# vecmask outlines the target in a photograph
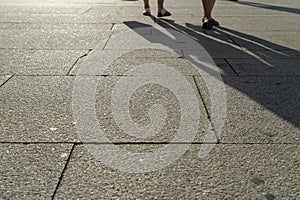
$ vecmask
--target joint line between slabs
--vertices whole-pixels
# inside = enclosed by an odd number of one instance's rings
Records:
[[[85,14],[89,12],[89,11],[93,9],[93,7],[91,5],[89,8],[79,14]]]
[[[105,49],[109,41],[112,36],[111,33],[108,38],[107,39],[107,40],[104,45],[102,49],[102,50],[106,50]]]
[[[61,184],[61,182],[63,178],[65,172],[70,161],[72,155],[75,148],[76,144],[74,143],[71,150],[70,151],[68,158],[62,172],[60,178],[59,176],[59,180],[57,184],[53,194],[51,198],[53,200],[54,200],[56,194]]]
[[[225,62],[229,65],[230,69],[238,76],[239,76],[239,74],[230,63],[227,58],[224,58]]]
[[[199,95],[201,99],[203,105],[205,109],[206,115],[207,113],[207,117],[209,121],[209,122],[211,125],[216,138],[217,138],[217,142],[213,144],[218,144],[220,143],[220,139],[219,139],[217,134],[216,131],[214,124],[209,113],[209,111],[204,99],[204,98],[198,85],[196,81],[195,76],[191,76],[193,77],[193,80],[195,84]]]
[[[89,49],[89,51],[76,59],[76,60],[71,67],[66,75],[69,76],[70,76],[70,74],[74,68],[77,64],[82,58],[87,57],[92,50],[93,49]]]
[[[16,75],[11,75],[8,79],[3,82],[0,86],[1,87],[4,85]]]
[[[215,144],[224,145],[299,145],[296,143],[286,142],[282,143],[278,142],[269,143],[249,142],[236,143],[230,142],[113,142],[115,143],[99,142],[0,142],[0,145],[8,144],[11,145],[44,145],[63,144],[83,145],[87,144],[88,145],[106,145],[110,144],[119,145],[127,145],[125,144],[132,145],[163,145],[167,144],[174,145],[182,145],[186,144],[199,145]]]
[[[116,23],[112,23],[112,25],[110,29],[110,31],[113,31],[113,27],[114,28]]]

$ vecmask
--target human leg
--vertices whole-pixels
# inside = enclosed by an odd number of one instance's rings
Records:
[[[149,0],[144,0],[144,6],[145,10],[146,8],[150,8]]]
[[[164,7],[164,0],[157,0],[158,9],[158,13],[160,13]]]
[[[203,7],[204,11],[204,16],[202,20],[203,24],[203,28],[207,29],[211,29],[214,26],[218,26],[219,24],[219,22],[218,22],[212,18],[212,11],[215,4],[215,0],[202,0]]]
[[[204,17],[207,17],[208,19],[212,18],[212,12],[215,2],[215,0],[202,0],[203,7],[204,11]]]
[[[164,8],[164,0],[157,0],[158,8],[158,15],[156,16],[160,17],[171,16],[171,13],[165,9]]]
[[[149,5],[149,0],[144,0],[144,8],[143,15],[149,16],[150,14],[151,16],[150,3]]]

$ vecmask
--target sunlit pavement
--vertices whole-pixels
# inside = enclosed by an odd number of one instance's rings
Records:
[[[0,150],[1,158],[0,199],[270,199],[298,199],[300,195],[300,150],[299,146],[300,136],[300,1],[292,0],[287,3],[282,0],[229,1],[217,0],[213,15],[222,25],[206,31],[201,25],[202,12],[201,0],[166,0],[165,7],[172,13],[172,17],[156,18],[156,1],[151,1],[152,17],[142,15],[143,1],[95,0],[0,0]]]

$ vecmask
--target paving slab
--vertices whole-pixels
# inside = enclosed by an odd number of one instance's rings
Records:
[[[251,51],[255,54],[262,58],[272,58],[277,59],[282,58],[280,59],[299,58],[300,56],[300,51],[296,50],[281,50],[280,52],[272,50],[267,50],[265,51]]]
[[[71,150],[72,146],[71,144],[0,144],[1,156],[0,162],[1,164],[0,194],[2,199],[51,199],[54,192]]]
[[[0,138],[1,142],[54,142],[77,141],[77,134],[73,122],[71,107],[72,81],[73,77],[51,76],[14,76],[11,80],[1,87],[1,114],[1,134]]]
[[[29,0],[24,3],[24,0],[3,0],[0,4],[7,5],[46,5],[50,6],[55,5],[68,5],[70,4],[75,5],[77,4],[82,5],[96,4],[100,4],[104,6],[107,5],[112,4],[112,5],[116,4],[119,0],[86,0],[88,1],[80,0],[63,0],[65,1],[58,0],[54,0],[48,1],[50,0]]]
[[[157,76],[165,76],[169,75],[162,70],[158,71],[153,69],[151,72],[147,72],[140,71],[138,74],[134,71],[130,71],[138,66],[143,65],[149,64],[149,69],[153,65],[164,65],[170,67],[175,70],[179,73],[186,76],[197,75],[201,75],[201,71],[198,70],[197,67],[187,60],[190,55],[202,55],[202,54],[198,52],[193,50],[189,51],[190,50],[181,51],[177,50],[149,49],[139,49],[137,50],[102,50],[94,52],[93,58],[88,56],[83,58],[75,65],[70,74],[73,75],[122,75],[126,72],[128,76],[129,75],[148,76],[146,75]],[[218,67],[220,74],[225,75],[236,75],[225,60],[216,58],[214,59],[208,57],[210,57],[207,53],[203,53],[203,57],[204,58],[198,58],[204,62],[214,63]]]
[[[72,7],[64,5],[55,5],[51,6],[39,5],[29,5],[25,6],[0,6],[0,10],[2,9],[3,11],[0,16],[0,22],[18,22],[35,23],[50,24],[73,23],[81,23],[90,24],[103,22],[102,23],[108,24],[110,21],[104,21],[102,18],[106,17],[107,20],[109,16],[117,15],[117,11],[121,8],[114,6],[106,6],[82,5],[80,6],[72,5]]]
[[[6,199],[173,199],[296,199],[300,196],[299,183],[299,137],[300,133],[299,78],[299,0],[289,0],[288,5],[284,0],[217,1],[212,15],[221,22],[221,27],[203,31],[202,24],[203,8],[200,0],[167,0],[164,6],[174,14],[164,19],[142,16],[143,1],[97,0],[1,0],[0,7],[0,142],[1,160],[0,197]],[[227,100],[214,104],[216,100],[208,92],[208,88],[220,87],[221,76],[224,83]],[[174,155],[178,160],[157,171],[138,173],[155,166],[165,165]],[[195,55],[200,56],[192,61],[202,63],[200,72],[188,62]],[[214,106],[225,108],[227,116],[213,112]],[[219,132],[218,122],[225,120],[223,132]],[[151,1],[152,14],[156,14],[156,1]],[[120,156],[120,152],[132,152],[128,158]],[[91,152],[108,157],[104,161]],[[183,40],[187,38],[197,40],[197,44]],[[77,70],[90,71],[89,66],[93,67],[91,73],[83,73]],[[200,109],[200,117],[195,119],[196,110]],[[134,173],[121,172],[117,169],[129,170]],[[192,98],[191,91],[196,92],[196,98]],[[213,94],[222,98],[222,87],[221,93]],[[206,65],[213,62],[218,67]],[[133,34],[138,37],[125,39]],[[171,27],[177,31],[164,30]],[[181,156],[182,149],[188,150]],[[188,83],[188,89],[181,88]],[[105,162],[116,166],[111,168]],[[120,37],[115,37],[120,33],[125,33]],[[178,134],[179,127],[184,131]],[[135,157],[142,154],[146,157]],[[144,131],[150,127],[151,131]]]
[[[117,23],[113,26],[112,30],[114,34],[117,34],[121,32],[125,32],[130,33],[128,32],[134,33],[135,31],[135,30],[131,28],[124,23]],[[140,30],[139,33],[141,35],[152,35],[152,30],[150,29],[146,29],[144,30]],[[135,28],[141,28],[138,23],[137,21],[137,27]],[[151,26],[146,24],[145,24],[145,26]]]
[[[88,52],[87,50],[34,50],[12,49],[0,49],[0,74],[5,74],[28,75],[67,75],[72,68],[78,58],[82,56]]]
[[[299,77],[229,77],[223,77],[226,90],[227,106],[227,114],[225,124],[220,138],[221,142],[228,143],[299,143],[300,127],[299,114]],[[207,106],[211,113],[209,94],[201,77],[197,77],[196,80],[200,88],[201,93]]]
[[[23,15],[4,15],[0,14],[0,22],[3,23],[35,23],[56,24],[94,24],[98,23],[107,24],[108,21],[104,21],[102,17],[105,15],[94,16],[90,16],[69,14],[53,14],[41,15],[37,14]]]
[[[93,23],[122,23],[125,21],[137,21],[149,24],[154,24],[154,22],[152,18],[151,17],[143,16],[141,10],[142,12],[142,8],[138,13],[140,13],[140,15],[133,15],[121,16],[122,18],[116,14],[116,15],[101,16],[103,15],[101,14],[102,13],[89,15],[89,14],[83,16],[82,18],[87,17],[91,18]]]
[[[0,86],[4,85],[12,76],[13,75],[0,75]]]
[[[181,199],[192,199],[197,198],[206,199],[239,198],[254,198],[267,199],[268,195],[279,199],[286,198],[292,199],[299,197],[299,190],[297,186],[299,181],[299,162],[298,145],[217,145],[204,159],[200,159],[196,156],[201,145],[192,145],[188,151],[175,162],[164,168],[158,171],[134,174],[119,171],[103,164],[103,162],[90,155],[83,145],[75,146],[74,152],[57,193],[55,197],[59,199],[81,198],[96,199],[118,198],[127,199],[151,199],[155,198],[162,199],[171,199],[175,197]],[[130,145],[129,150],[139,149],[146,145]],[[122,162],[124,166],[132,164],[127,159]],[[148,145],[155,151],[160,145]],[[121,145],[120,148],[126,148],[126,145]],[[89,146],[89,148],[98,148],[95,146]]]
[[[217,15],[224,16],[289,16],[293,14],[294,13],[279,11],[281,10],[271,9],[261,9],[254,6],[251,6],[251,3],[244,1],[245,2],[242,1],[238,3],[233,3],[229,5],[227,4],[220,4],[218,1],[214,10],[214,15],[219,16]],[[254,1],[252,5],[256,4],[254,3]]]
[[[238,51],[242,50],[240,46],[235,43],[228,35],[226,32],[221,29],[214,29],[210,31],[204,30],[203,29],[198,22],[196,23],[190,22],[179,22],[171,20],[158,20],[155,25],[154,28],[161,29],[159,28],[173,29],[185,35],[185,37],[189,37],[192,38],[208,51],[208,52],[213,51],[213,52],[218,51],[233,51],[238,50]],[[186,49],[190,49],[187,46]],[[239,53],[242,54],[243,52]]]
[[[278,15],[272,16],[274,15],[263,16],[249,15],[251,16],[244,15],[246,16],[234,16],[230,15],[226,16],[220,15],[214,15],[216,19],[220,22],[221,27],[224,27],[235,30],[241,30],[239,31],[246,30],[259,30],[261,31],[266,30],[270,31],[277,30],[285,30],[294,31],[299,30],[299,29],[296,23],[292,25],[286,22],[292,16],[290,15],[284,16]],[[202,15],[197,16],[189,15],[182,17],[184,16],[176,16],[174,15],[165,19],[176,21],[174,22],[179,23],[189,23],[197,25],[202,25]]]
[[[257,3],[261,3],[266,5],[266,7],[271,4],[269,0],[254,0],[250,2]],[[272,1],[272,6],[274,2],[274,5],[279,5],[284,6],[288,8],[289,6],[286,5],[284,1],[280,0],[276,0]],[[291,0],[289,5],[292,5],[299,8],[299,2],[296,0]]]
[[[271,11],[280,13],[284,15],[285,14],[299,14],[299,3],[297,3],[294,1],[291,2],[291,4],[287,5],[282,1],[274,2],[263,2],[255,1],[249,2],[245,1],[238,1],[237,3],[243,7],[247,7],[250,9],[262,10],[267,11]]]
[[[108,24],[104,25],[96,25],[74,24],[55,25],[51,24],[42,25],[40,24],[32,24],[16,23],[13,28],[6,30],[1,30],[0,33],[1,37],[0,41],[0,48],[12,48],[35,49],[92,49],[97,42],[109,38],[111,25]]]
[[[117,58],[113,57],[107,57],[104,55],[110,52],[103,51],[99,52],[99,61],[93,59],[91,60],[85,60],[83,59],[81,63],[78,63],[72,72],[72,74],[76,74],[79,69],[83,68],[87,68],[87,73],[91,64],[91,70],[93,65],[97,64],[103,66],[103,70],[99,70],[98,72],[93,75],[121,75],[128,71],[129,75],[135,73],[130,71],[130,70],[135,68],[140,65],[144,65],[149,64],[149,68],[152,65],[163,65],[168,66],[174,69],[180,73],[184,75],[196,75],[200,73],[188,62],[185,59],[175,58],[179,56],[171,52],[162,50],[157,50],[146,49],[142,50],[133,50],[128,53]],[[161,71],[157,71],[153,70],[150,74],[147,74],[142,71],[138,74],[143,76],[152,75],[152,76],[159,75],[168,75]],[[142,51],[146,57],[148,54],[148,58],[141,55]],[[94,64],[91,62],[97,62]],[[161,55],[157,57],[156,55]]]
[[[222,26],[230,28],[236,30],[249,30],[272,31],[276,30],[278,31],[283,30],[292,31],[299,30],[299,27],[295,24],[291,24],[287,22],[289,18],[290,18],[295,15],[289,15],[285,16],[279,15],[260,16],[252,15],[250,16],[240,17],[240,20],[242,17],[242,21],[238,20],[233,19],[238,17],[234,16],[221,16],[220,15],[219,20]],[[234,23],[236,22],[241,22],[239,23]]]
[[[288,36],[283,38],[284,41],[288,42],[290,47],[294,49],[298,49],[298,50],[300,49],[299,40],[300,31],[297,31],[297,34],[299,35],[295,36]]]
[[[2,31],[3,30],[11,28],[13,25],[9,23],[0,23],[0,27]]]
[[[237,32],[232,34],[230,32],[230,38],[236,43],[243,48],[249,50],[257,50],[255,51],[262,50],[285,50],[289,48],[291,49],[295,49],[295,45],[293,45],[294,38],[297,38],[299,34],[295,32],[291,31],[287,32],[273,31],[268,31],[260,32],[262,31],[258,31],[255,33],[241,33]],[[270,41],[274,41],[275,42],[270,42]]]
[[[103,15],[108,15],[112,16],[117,14],[120,9],[122,9],[122,7],[114,5],[107,5],[107,6],[100,4],[101,5],[93,4],[95,5],[90,5],[89,9],[87,10],[83,13],[81,14],[86,15],[98,16]]]
[[[280,59],[264,58],[260,58],[259,53],[257,56],[260,60],[254,58],[248,59],[228,59],[228,61],[232,67],[237,73],[238,74],[244,76],[260,76],[264,75],[271,76],[298,76],[300,75],[299,64],[300,59],[298,58]]]
[[[135,21],[125,21],[124,23],[127,27],[126,29],[123,24],[121,27],[120,25],[116,26],[117,31],[110,37],[105,47],[106,50],[110,50],[114,49],[118,50],[123,49],[128,49],[145,48],[149,42],[156,45],[163,45],[165,49],[167,47],[173,49],[198,50],[203,47],[208,53],[211,51],[226,51],[243,50],[225,34],[217,34],[217,33],[212,36],[202,31],[194,30],[195,25],[191,25],[192,29],[187,28],[181,24],[178,24],[172,21],[165,20],[161,20],[157,21],[155,25],[148,24]],[[132,33],[132,31],[135,31],[135,39],[129,45],[127,40],[121,41],[119,40],[120,36],[119,33],[127,34]],[[128,30],[128,27],[132,30]],[[196,46],[195,43],[199,43]]]
[[[99,125],[94,135],[85,133],[88,131],[92,133],[92,128],[95,127],[91,112],[87,111],[83,112],[84,109],[82,101],[74,101],[75,117],[77,124],[77,129],[80,130],[81,139],[88,142],[92,141],[104,142],[104,139],[97,139],[97,134],[101,129],[109,140],[115,143],[122,142],[153,142],[157,143],[170,141],[177,135],[182,135],[183,138],[175,141],[178,142],[188,142],[187,136],[195,134],[194,142],[205,142],[205,135],[209,130],[209,121],[196,87],[191,77],[177,77],[169,75],[167,82],[165,76],[147,76],[109,77],[101,79],[98,86],[96,105],[96,114]],[[84,83],[78,82],[79,86],[76,93],[80,96],[87,90]],[[152,106],[160,104],[164,109],[154,115],[152,113],[157,109]],[[168,88],[169,82],[179,88],[179,90],[174,89],[174,87]],[[131,97],[127,100],[127,95],[123,94],[125,90],[129,92]],[[186,88],[184,83],[181,78],[188,82],[190,88]],[[195,95],[186,99],[186,94],[191,92]],[[81,77],[81,82],[87,82],[90,80]],[[133,90],[134,85],[140,85]],[[88,91],[88,96],[93,95]],[[208,142],[213,142],[216,140],[211,140]],[[85,84],[90,86],[92,88],[91,84]],[[185,86],[176,86],[177,84]],[[89,104],[87,101],[83,103]]]
[[[285,16],[278,15],[260,16],[253,15],[249,16],[234,16],[230,15],[226,16],[220,15],[214,15],[216,19],[220,22],[220,26],[230,29],[240,31],[251,31],[255,30],[260,31],[279,31],[286,30],[287,32],[292,31],[300,31],[296,23],[292,24],[287,22],[291,15]],[[189,15],[182,17],[184,16],[174,16],[166,18],[173,21],[177,23],[177,24],[188,23],[200,26],[202,25],[201,18],[202,20],[202,15],[198,16]]]
[[[209,122],[201,100],[196,87],[191,77],[180,77],[190,84],[190,88],[177,91],[173,94],[169,89],[154,83],[165,80],[165,76],[157,77],[153,76],[143,77],[122,77],[117,76],[113,77],[99,77],[97,93],[95,95],[96,104],[95,105],[97,121],[101,129],[113,142],[166,142],[175,134],[181,130],[180,134],[197,134],[194,142],[201,142],[205,141],[204,135],[209,129]],[[0,140],[3,142],[79,142],[83,140],[90,142],[106,142],[100,138],[80,138],[80,132],[76,132],[76,124],[93,116],[92,114],[84,115],[79,111],[87,105],[77,103],[76,99],[88,94],[93,87],[90,83],[90,77],[77,77],[81,82],[79,88],[74,87],[74,77],[58,76],[15,76],[12,80],[5,84],[1,89],[1,120],[1,129]],[[160,104],[166,109],[161,115],[155,116],[159,123],[153,125],[152,131],[153,137],[141,137],[141,138],[126,136],[132,132],[126,130],[136,130],[131,127],[124,128],[121,123],[126,123],[132,126],[130,120],[117,121],[116,116],[119,112],[112,111],[112,105],[117,105],[121,104],[115,99],[125,100],[124,104],[127,103],[121,93],[112,93],[116,91],[128,91],[132,87],[130,83],[144,81],[150,84],[141,84],[146,86],[134,90],[130,100],[129,109],[133,124],[136,123],[141,127],[151,124],[149,113],[153,105]],[[191,116],[183,119],[181,115],[188,116],[196,110],[192,112],[185,110],[195,107],[199,109],[199,118]],[[196,99],[192,102],[192,97],[186,98],[187,89],[194,93]],[[178,77],[168,76],[169,81],[179,81]],[[126,84],[116,86],[119,81]],[[88,109],[93,108],[93,105],[88,104]],[[112,104],[112,100],[117,101],[117,104]],[[182,81],[176,84],[184,85]],[[73,88],[77,89],[73,92]]]
[[[0,10],[1,14],[10,15],[16,15],[37,14],[41,15],[56,14],[79,14],[83,12],[89,8],[91,6],[85,5],[71,5],[73,6],[67,5],[48,5],[42,4],[36,5],[32,4],[31,5],[29,1],[27,5],[25,4],[24,6],[24,2],[23,0],[23,4],[15,5],[12,0],[11,2],[12,4],[6,4],[2,1],[0,4]]]

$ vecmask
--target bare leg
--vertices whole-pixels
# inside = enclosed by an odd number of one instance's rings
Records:
[[[164,0],[157,0],[158,8],[158,13],[161,13],[161,11],[163,8]]]
[[[213,18],[212,17],[212,12],[215,2],[215,0],[202,0],[203,7],[204,11],[204,17],[208,18],[209,19]]]
[[[203,7],[204,11],[204,16],[202,20],[203,24],[203,28],[206,29],[210,29],[214,26],[219,26],[219,22],[213,19],[212,16],[212,11],[215,4],[215,0],[202,0]]]
[[[144,6],[145,10],[146,8],[150,8],[149,1],[150,0],[144,0]]]

